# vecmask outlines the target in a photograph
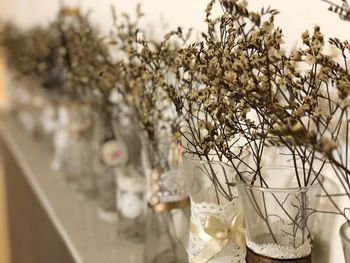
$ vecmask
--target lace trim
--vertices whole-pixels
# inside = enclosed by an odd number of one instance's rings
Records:
[[[305,242],[302,242],[302,238],[299,231],[295,237],[286,234],[286,230],[288,230],[288,228],[284,222],[280,220],[273,221],[275,222],[270,222],[270,226],[277,240],[277,244],[275,243],[271,243],[270,239],[267,240],[265,239],[271,235],[267,234],[259,234],[252,238],[247,238],[247,245],[251,250],[257,254],[263,255],[268,257],[280,259],[296,259],[305,257],[311,254],[312,245],[311,244],[311,239],[307,238]],[[259,233],[259,226],[256,226],[256,230],[255,233]],[[283,239],[283,245],[281,244]]]
[[[282,259],[293,259],[302,258],[307,256],[311,254],[312,245],[308,241],[304,243],[304,244],[297,248],[290,247],[277,244],[269,243],[258,244],[252,241],[247,241],[247,245],[251,250],[257,254],[263,255],[268,257]]]

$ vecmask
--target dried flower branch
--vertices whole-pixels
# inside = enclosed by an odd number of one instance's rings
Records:
[[[140,30],[138,25],[142,14],[139,6],[136,12],[138,17],[133,21],[124,13],[119,21],[114,11],[115,28],[116,32],[113,36],[113,42],[120,54],[124,59],[116,64],[121,73],[116,85],[117,89],[124,99],[124,104],[130,109],[131,113],[141,127],[147,140],[144,146],[148,148],[151,169],[157,169],[161,172],[169,170],[172,166],[168,157],[174,139],[178,129],[176,115],[172,113],[174,111],[167,100],[166,95],[161,88],[161,84],[164,80],[165,75],[168,69],[164,60],[168,59],[166,55],[163,51],[163,44],[158,44],[154,41],[148,41],[142,35],[145,33]],[[154,49],[150,49],[151,44]]]
[[[75,98],[81,100],[99,107],[104,107],[106,111],[111,111],[110,102],[110,95],[114,87],[117,76],[115,73],[108,70],[112,64],[112,59],[108,49],[107,43],[97,30],[91,24],[87,15],[76,15],[74,20],[69,23],[65,23],[61,20],[61,36],[63,44],[60,49],[61,59],[60,61],[64,68],[65,83],[68,92]]]
[[[46,27],[35,27],[27,31],[24,31],[10,24],[6,25],[3,31],[1,44],[5,47],[9,66],[21,75],[27,76],[39,80],[46,88],[59,87],[62,83],[62,77],[60,69],[57,66],[57,51],[61,45],[57,23],[53,22]]]

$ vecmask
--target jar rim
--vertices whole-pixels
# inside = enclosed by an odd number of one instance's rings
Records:
[[[312,184],[306,186],[296,187],[288,187],[290,188],[282,187],[266,187],[262,186],[252,185],[241,180],[240,176],[236,174],[236,181],[237,185],[240,185],[246,188],[257,190],[263,192],[305,192],[312,188],[319,186],[321,184],[321,180],[323,183],[325,176],[321,173],[319,173],[315,182]],[[269,165],[271,166],[266,166],[260,169],[295,169],[295,167],[293,166],[273,165]],[[299,169],[304,169],[302,168],[296,168]],[[308,169],[305,170],[309,171]]]
[[[213,164],[223,164],[227,166],[231,167],[233,166],[224,161],[216,160],[213,159],[208,161],[209,160],[205,160],[199,159],[201,155],[197,155],[188,151],[185,151],[181,153],[182,160],[185,157],[190,160],[195,162],[202,163],[207,163],[209,162]],[[249,157],[251,153],[248,151],[239,147],[232,147],[238,149],[240,149],[245,155],[244,154],[243,158]],[[217,156],[216,154],[212,154],[213,156]],[[204,155],[203,157],[205,157]]]
[[[185,156],[186,158],[187,159],[197,163],[204,164],[209,164],[207,163],[214,164],[218,164],[226,166],[231,167],[231,166],[223,161],[217,160],[205,160],[199,159],[199,155],[192,154],[191,152],[186,151],[181,154],[182,159],[182,163]],[[190,155],[194,155],[197,157],[192,156]],[[198,160],[197,158],[198,156]]]

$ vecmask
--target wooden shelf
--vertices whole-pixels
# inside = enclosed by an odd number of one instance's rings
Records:
[[[2,157],[4,161],[9,215],[11,247],[13,263],[48,263],[61,262],[96,263],[135,263],[142,262],[142,246],[131,244],[118,240],[116,234],[116,224],[101,221],[97,215],[97,205],[95,201],[82,200],[74,189],[64,181],[62,174],[54,172],[50,169],[52,155],[44,145],[27,134],[17,122],[13,116],[6,115],[0,117],[0,132],[2,144]]]

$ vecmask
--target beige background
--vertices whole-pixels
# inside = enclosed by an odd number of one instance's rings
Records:
[[[164,25],[163,21],[171,28],[179,26],[192,27],[199,31],[205,30],[204,17],[204,10],[206,6],[207,0],[80,0],[81,5],[84,10],[92,10],[91,17],[107,32],[111,27],[110,5],[115,6],[118,11],[125,11],[132,12],[138,2],[141,2],[144,11],[147,15],[143,20],[145,24],[152,25],[153,30],[157,35],[162,34]],[[286,36],[288,44],[292,44],[306,28],[312,28],[314,24],[319,24],[324,31],[334,36],[345,38],[344,33],[348,31],[350,24],[339,20],[337,16],[327,11],[328,5],[320,0],[248,0],[250,6],[254,9],[259,9],[263,6],[270,6],[281,11],[281,13],[277,18],[277,24],[281,25]],[[25,27],[47,22],[54,17],[57,12],[60,0],[6,0],[0,0],[0,18],[7,20],[10,19]],[[64,2],[79,2],[79,0],[61,0]],[[331,0],[340,3],[342,0]]]

